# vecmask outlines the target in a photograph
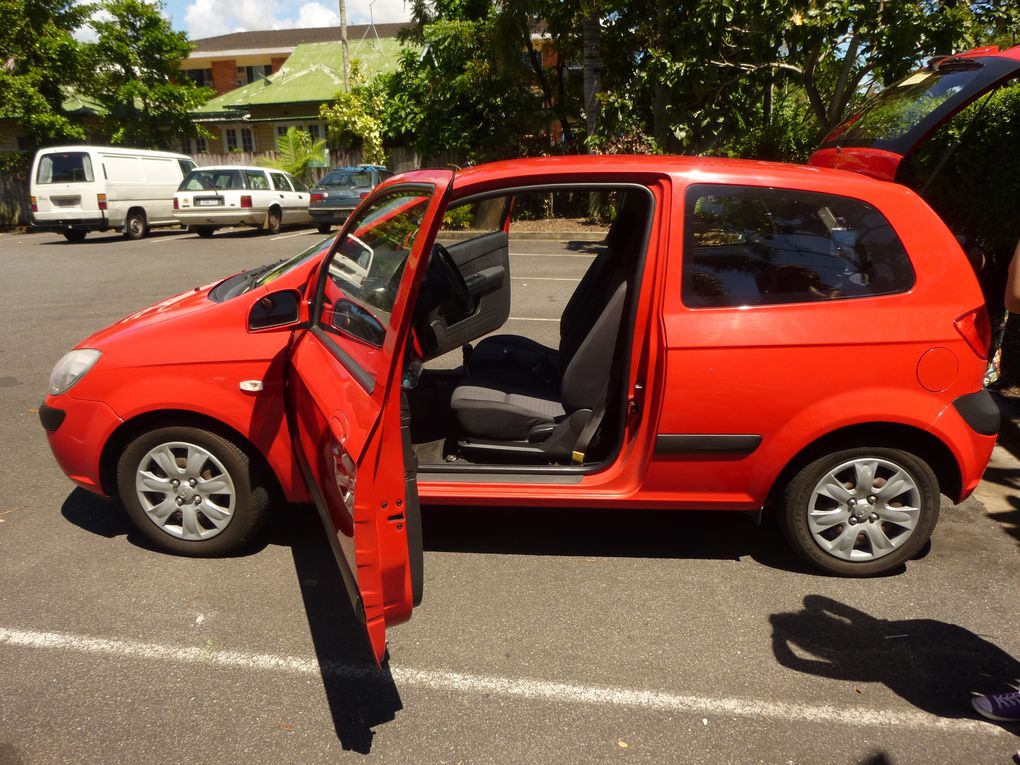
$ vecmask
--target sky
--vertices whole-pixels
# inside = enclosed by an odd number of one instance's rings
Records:
[[[339,24],[338,4],[329,0],[185,0],[165,0],[166,11],[175,29],[186,31],[191,40],[239,31],[325,26]],[[401,0],[346,0],[348,24],[368,24],[372,15],[376,23],[407,21],[411,8]]]

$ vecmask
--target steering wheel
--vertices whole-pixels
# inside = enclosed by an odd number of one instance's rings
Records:
[[[441,244],[435,243],[433,249],[433,256],[430,261],[430,265],[435,262],[436,273],[448,288],[455,304],[467,314],[473,313],[475,306],[475,301],[462,274],[448,250]]]

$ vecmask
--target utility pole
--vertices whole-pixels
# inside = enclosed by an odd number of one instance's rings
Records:
[[[344,92],[350,92],[350,70],[347,23],[346,0],[338,0],[339,6],[339,16],[341,35],[343,76],[343,86]]]

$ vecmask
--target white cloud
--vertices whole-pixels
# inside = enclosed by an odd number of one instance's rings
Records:
[[[339,14],[336,6],[315,0],[303,3],[294,11],[294,5],[280,0],[193,0],[185,9],[184,24],[190,37],[194,39],[241,31],[330,26],[339,23]],[[403,0],[375,0],[371,7],[369,0],[347,0],[348,24],[366,24],[373,16],[376,23],[407,21],[410,16],[410,9]]]
[[[97,31],[88,23],[73,31],[73,36],[78,40],[84,42],[95,42],[98,38]],[[110,21],[113,17],[105,8],[100,5],[92,14],[91,19],[97,21]],[[160,7],[160,14],[168,20],[171,20],[168,11],[165,7]],[[83,5],[89,0],[76,0],[76,5]],[[144,0],[151,5],[155,5],[156,0]]]

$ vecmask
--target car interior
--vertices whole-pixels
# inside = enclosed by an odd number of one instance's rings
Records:
[[[468,472],[481,466],[505,470],[588,469],[610,458],[619,444],[624,418],[624,374],[629,358],[635,291],[643,267],[653,202],[650,192],[642,186],[532,190],[466,200],[450,207],[432,252],[415,309],[411,341],[403,384],[410,408],[412,441],[420,467],[433,472]],[[525,231],[571,226],[595,232],[561,244],[561,253],[537,253]],[[534,278],[533,265],[541,257],[570,275]],[[520,316],[528,299],[549,318]]]

